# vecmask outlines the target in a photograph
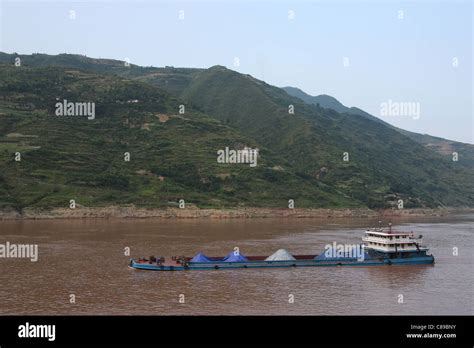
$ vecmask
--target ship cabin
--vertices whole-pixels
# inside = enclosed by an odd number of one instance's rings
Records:
[[[392,231],[391,226],[389,230],[384,230],[380,228],[367,230],[364,237],[362,238],[365,248],[369,253],[379,255],[384,255],[389,258],[407,258],[421,256],[425,256],[428,250],[429,249],[421,245],[422,241],[422,236],[416,237],[414,236],[413,232],[406,232]]]

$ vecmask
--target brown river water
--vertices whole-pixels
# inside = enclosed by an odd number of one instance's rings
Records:
[[[78,314],[217,315],[422,315],[473,314],[473,235],[474,215],[457,215],[448,217],[435,217],[392,219],[397,228],[421,234],[437,260],[435,266],[318,267],[302,268],[159,272],[131,270],[128,266],[129,256],[124,255],[125,248],[130,247],[131,257],[183,255],[192,256],[201,251],[210,256],[225,255],[237,245],[243,255],[269,255],[283,247],[294,254],[319,254],[329,242],[359,244],[365,228],[376,226],[378,221],[366,219],[239,219],[217,220],[129,219],[52,220],[6,221],[0,222],[0,243],[38,244],[39,260],[33,263],[28,259],[0,258],[0,314]],[[453,248],[457,248],[458,255],[453,255]],[[72,293],[75,297],[75,303],[71,303]],[[403,294],[403,303],[398,302]]]

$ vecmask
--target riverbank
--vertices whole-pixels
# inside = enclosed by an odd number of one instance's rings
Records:
[[[422,208],[397,210],[393,209],[373,210],[365,208],[349,209],[311,209],[307,208],[293,209],[267,208],[238,208],[226,209],[172,208],[158,209],[140,208],[133,206],[110,206],[93,208],[79,207],[72,209],[62,208],[44,209],[26,208],[20,213],[15,210],[0,210],[0,220],[33,219],[73,219],[96,218],[165,218],[188,219],[202,218],[217,219],[248,218],[351,218],[427,216],[444,216],[456,213],[469,212],[474,212],[472,208],[461,209],[457,208],[444,208],[434,209]]]

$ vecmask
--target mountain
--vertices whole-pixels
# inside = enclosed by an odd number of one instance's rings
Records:
[[[146,207],[174,206],[180,199],[199,207],[261,206],[270,207],[286,206],[289,198],[298,199],[298,206],[357,206],[350,199],[328,187],[321,187],[314,179],[302,177],[276,154],[225,124],[190,107],[181,115],[178,108],[183,102],[148,84],[111,75],[101,75],[93,72],[60,67],[18,67],[0,64],[0,207],[12,207],[20,211],[26,207],[67,207],[71,199],[84,206],[97,206],[133,204]],[[247,164],[229,165],[217,163],[217,151],[226,147],[239,148],[245,146],[260,148],[262,155],[254,169]],[[64,101],[95,102],[95,115],[93,119],[77,116],[56,116],[55,104]],[[14,161],[17,153],[21,154],[21,161]],[[130,153],[130,162],[125,161],[126,153]]]
[[[401,198],[405,207],[474,206],[474,182],[471,171],[455,163],[383,122],[307,103],[281,89],[254,78],[219,66],[207,69],[165,68],[126,66],[120,61],[94,59],[75,55],[44,56],[21,56],[22,67],[13,67],[15,54],[0,54],[0,131],[1,205],[18,207],[35,206],[46,207],[64,205],[73,196],[86,205],[134,204],[148,206],[167,206],[181,198],[200,207],[261,206],[286,208],[289,199],[295,199],[297,207],[391,207]],[[97,119],[75,121],[54,116],[55,99],[96,101]],[[258,166],[219,164],[216,160],[216,151],[225,147],[238,148],[246,145],[260,150]],[[24,152],[22,163],[12,161],[14,153],[20,149]],[[131,152],[131,162],[123,163],[123,152]],[[186,105],[186,114],[178,114],[179,105]]]
[[[350,109],[345,106],[336,99],[330,96],[326,95],[311,96],[302,91],[301,89],[293,87],[283,87],[282,89],[286,91],[290,95],[298,98],[309,104],[318,105],[318,104],[322,107],[334,110],[341,113],[349,112]]]
[[[19,58],[21,67],[55,67],[70,68],[92,72],[100,74],[111,74],[126,78],[145,82],[152,81],[156,78],[160,80],[166,86],[167,90],[174,91],[181,91],[184,85],[187,85],[194,74],[203,69],[164,67],[165,68],[151,67],[143,67],[123,61],[111,59],[100,59],[87,57],[83,55],[69,54],[50,55],[37,53],[31,55],[11,54],[0,52],[0,64],[14,64],[15,59]]]
[[[182,97],[208,114],[231,124],[244,134],[260,141],[264,145],[275,150],[300,171],[314,177],[325,175],[320,181],[370,206],[379,206],[396,197],[404,199],[406,205],[460,205],[465,197],[469,203],[472,198],[473,184],[469,182],[470,172],[424,147],[392,128],[364,117],[355,118],[350,115],[303,103],[282,90],[248,76],[220,67],[214,67],[197,73],[189,86],[183,90]],[[288,105],[295,105],[295,115],[288,114]],[[347,151],[350,161],[343,161],[343,155]]]
[[[380,123],[392,128],[405,135],[414,141],[423,145],[427,148],[431,149],[442,155],[447,159],[452,159],[454,151],[460,155],[460,164],[469,168],[474,169],[474,145],[450,140],[425,134],[421,134],[401,129],[390,124],[356,107],[346,107],[335,98],[330,96],[324,95],[312,96],[295,87],[282,87],[290,95],[298,98],[311,105],[319,105],[324,108],[332,109],[338,112],[361,116]]]

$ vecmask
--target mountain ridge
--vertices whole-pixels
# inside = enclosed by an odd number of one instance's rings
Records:
[[[362,116],[390,127],[407,136],[411,139],[439,153],[448,157],[452,157],[454,151],[462,155],[465,162],[469,167],[474,169],[474,145],[469,143],[465,143],[423,133],[418,133],[402,129],[380,119],[357,107],[348,107],[339,102],[336,98],[326,95],[311,96],[300,89],[295,87],[281,87],[290,95],[298,98],[309,104],[316,105],[318,104],[322,107],[332,109],[339,112]]]
[[[0,112],[4,121],[0,128],[1,168],[8,168],[0,179],[0,189],[9,197],[24,196],[18,203],[4,199],[0,204],[27,207],[55,206],[66,201],[66,193],[53,185],[54,179],[68,187],[67,192],[80,192],[90,205],[130,203],[154,207],[167,205],[177,201],[181,193],[190,192],[191,202],[199,207],[261,206],[268,207],[286,207],[289,199],[295,199],[299,207],[394,207],[401,198],[407,207],[474,206],[474,190],[471,174],[430,149],[381,122],[309,104],[279,88],[219,65],[206,69],[135,67],[121,66],[120,61],[101,61],[100,65],[84,56],[21,56],[23,67],[14,67],[14,55],[0,54],[0,71],[5,79],[1,84]],[[12,140],[12,134],[35,135],[61,147],[51,148],[43,155],[63,158],[57,168],[74,166],[74,156],[68,159],[59,153],[77,152],[43,129],[48,127],[43,118],[52,116],[50,95],[80,97],[87,95],[92,80],[98,97],[98,109],[109,112],[110,119],[98,118],[96,130],[86,123],[82,132],[93,135],[93,143],[81,137],[78,145],[89,151],[99,144],[106,144],[103,161],[116,156],[133,138],[138,152],[145,154],[156,146],[170,149],[152,156],[153,166],[140,156],[140,167],[125,170],[120,161],[109,167],[83,167],[88,173],[76,174],[74,181],[60,170],[44,172],[39,163],[29,169],[33,176],[21,171],[14,175],[9,166],[14,145],[38,146],[34,139],[22,137]],[[243,166],[224,166],[215,164],[215,150],[236,144],[260,148],[262,156],[257,169],[253,171]],[[39,192],[20,192],[27,182],[38,184]],[[69,130],[53,122],[53,129],[67,137]],[[179,106],[184,104],[192,117],[180,116],[177,111]],[[117,140],[111,140],[100,128],[105,127]],[[35,117],[42,122],[33,127]],[[350,160],[343,161],[345,152]],[[51,87],[47,80],[56,81]],[[151,102],[142,102],[148,96]],[[101,178],[98,185],[95,176]],[[162,176],[166,185],[159,181]]]

